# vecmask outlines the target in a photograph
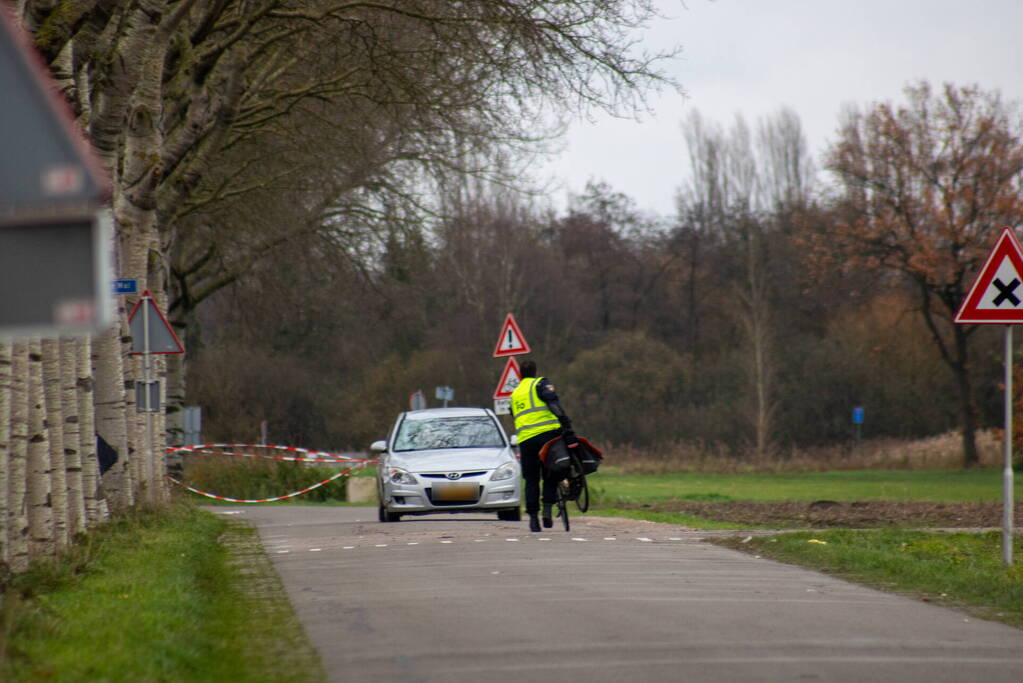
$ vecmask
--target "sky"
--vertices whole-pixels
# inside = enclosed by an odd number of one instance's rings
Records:
[[[757,122],[787,106],[798,115],[815,160],[835,136],[842,107],[850,103],[864,108],[877,101],[903,102],[903,88],[924,79],[936,86],[946,82],[1000,91],[1005,99],[1023,101],[1023,0],[657,0],[664,19],[655,20],[642,35],[643,45],[651,51],[681,45],[681,56],[661,68],[681,83],[684,95],[668,91],[649,97],[650,112],[637,121],[604,115],[573,121],[563,142],[563,151],[542,168],[541,174],[554,179],[549,195],[555,206],[564,207],[569,194],[579,194],[590,180],[601,181],[632,198],[640,211],[668,218],[674,215],[676,190],[684,183],[688,161],[681,123],[695,109],[705,118],[729,129],[739,113],[754,130]]]

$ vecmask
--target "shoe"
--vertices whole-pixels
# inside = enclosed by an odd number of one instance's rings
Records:
[[[531,514],[529,519],[530,531],[533,532],[541,532],[540,522],[536,514]]]
[[[542,519],[542,523],[544,528],[551,528],[553,525],[553,521],[552,517],[548,516],[544,516]]]

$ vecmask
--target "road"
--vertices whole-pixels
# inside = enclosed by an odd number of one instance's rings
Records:
[[[571,533],[556,529],[530,535],[524,523],[499,522],[488,516],[446,516],[404,519],[396,524],[378,524],[375,509],[346,507],[218,507],[210,509],[255,523],[296,610],[333,681],[544,681],[685,681],[689,682],[778,681],[1018,682],[1023,679],[1023,631],[913,599],[886,594],[813,572],[700,542],[709,533],[633,520],[575,518]]]

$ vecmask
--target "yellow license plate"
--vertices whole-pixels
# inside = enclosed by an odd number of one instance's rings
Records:
[[[478,496],[478,485],[470,482],[447,482],[443,483],[438,483],[433,486],[433,493],[432,497],[434,501],[449,502],[468,502],[475,501]]]

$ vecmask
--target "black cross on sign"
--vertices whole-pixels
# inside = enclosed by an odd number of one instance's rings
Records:
[[[993,282],[994,286],[999,290],[999,294],[995,298],[993,302],[995,306],[999,306],[1003,301],[1008,300],[1012,306],[1019,306],[1021,301],[1013,292],[1022,282],[1016,277],[1007,285],[1003,283],[1000,279],[996,278]]]

